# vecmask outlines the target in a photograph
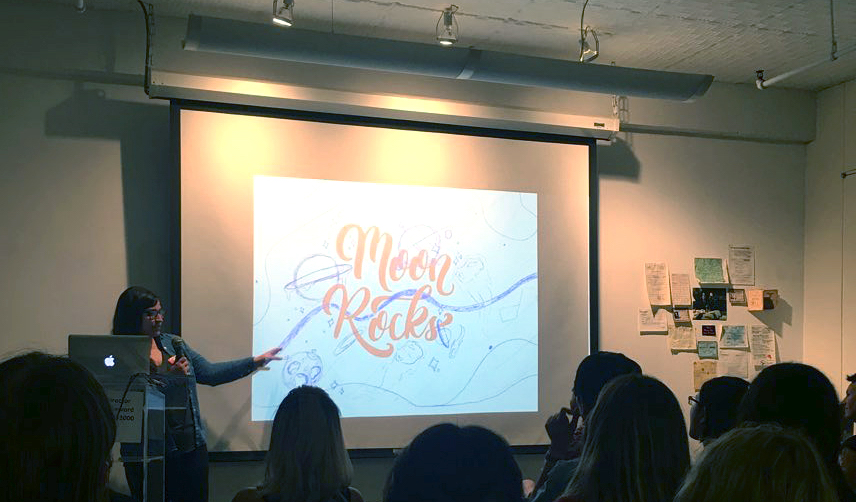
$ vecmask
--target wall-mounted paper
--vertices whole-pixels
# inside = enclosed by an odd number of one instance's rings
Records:
[[[713,287],[711,288],[693,288],[693,319],[698,320],[727,320],[727,308],[726,289]]]
[[[700,284],[724,284],[728,283],[726,265],[723,259],[719,258],[694,258],[694,264],[695,276]]]
[[[695,391],[699,391],[702,385],[707,381],[715,377],[717,372],[717,361],[705,360],[707,361],[693,361],[693,378]]]
[[[664,309],[660,309],[655,316],[650,309],[639,309],[638,314],[638,324],[639,332],[643,334],[660,333],[667,333],[668,323],[667,319],[668,313]]]
[[[734,350],[723,350],[719,352],[718,369],[719,376],[732,376],[749,380],[749,375],[748,365],[750,353],[746,351]]]
[[[755,260],[754,247],[750,246],[738,246],[730,245],[728,257],[728,270],[732,284],[747,285],[755,285]]]
[[[696,343],[696,338],[694,334],[692,326],[668,326],[668,340],[670,351],[693,351],[697,350]]]
[[[692,310],[688,309],[674,309],[673,311],[674,323],[690,324],[692,321]]]
[[[710,337],[712,338],[717,336],[718,332],[717,325],[711,324],[697,324],[697,323],[693,326],[694,332],[696,337]]]
[[[718,345],[716,341],[697,341],[697,348],[698,354],[700,359],[718,359]]]
[[[649,304],[653,306],[658,306],[671,305],[671,300],[669,284],[669,276],[667,267],[665,263],[645,263],[645,278]]]
[[[779,298],[778,294],[778,290],[764,290],[762,294],[762,301],[764,310],[774,309],[777,307]]]
[[[729,303],[734,306],[747,306],[747,302],[746,293],[745,289],[734,289],[729,291],[728,290],[728,295]]]
[[[776,363],[776,355],[775,334],[772,329],[764,325],[752,325],[750,328],[750,347],[752,355],[753,363],[756,369],[761,369]]]
[[[768,289],[764,290],[760,289],[747,290],[747,306],[749,311],[756,311],[776,309],[779,299],[778,290],[772,289]]]
[[[757,289],[746,289],[747,302],[747,306],[749,311],[759,311],[763,310],[763,290]]]
[[[688,306],[692,305],[692,297],[689,274],[670,274],[670,281],[673,305],[678,306]]]
[[[748,345],[745,325],[723,325],[721,328],[721,336],[720,340],[722,348],[745,349],[748,348]]]

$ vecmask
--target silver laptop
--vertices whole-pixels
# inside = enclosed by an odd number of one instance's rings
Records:
[[[149,361],[151,346],[151,338],[147,336],[109,335],[89,335],[71,334],[68,338],[68,356],[89,370],[103,386],[125,386],[132,376],[137,373],[149,374]]]

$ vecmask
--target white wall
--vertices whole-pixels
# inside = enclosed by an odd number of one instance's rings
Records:
[[[842,392],[846,387],[845,375],[856,373],[856,365],[846,355],[856,352],[856,312],[851,308],[856,292],[856,186],[856,175],[843,180],[840,173],[856,167],[856,84],[852,81],[821,91],[818,97],[817,139],[808,146],[806,181],[805,303],[806,307],[805,333],[805,361],[823,370]]]
[[[756,247],[756,283],[761,287],[777,288],[782,299],[777,309],[769,313],[750,314],[745,307],[729,307],[727,324],[766,324],[775,329],[781,362],[802,359],[803,275],[803,192],[802,179],[805,162],[805,148],[800,145],[786,146],[730,141],[643,135],[634,135],[632,151],[639,163],[639,179],[601,176],[600,248],[602,349],[623,352],[641,363],[644,371],[660,378],[678,395],[686,413],[688,406],[686,396],[694,394],[692,383],[692,361],[698,360],[694,353],[670,354],[663,335],[638,335],[634,313],[647,302],[643,278],[643,263],[651,261],[665,261],[673,272],[692,273],[694,256],[726,257],[729,244],[750,244]]]
[[[5,320],[0,343],[0,354],[34,348],[64,353],[68,333],[108,333],[116,298],[128,283],[143,283],[168,295],[169,277],[165,227],[169,220],[164,180],[169,172],[168,103],[148,100],[139,87],[94,84],[86,71],[108,75],[135,70],[116,48],[116,38],[123,32],[138,39],[144,28],[113,14],[93,13],[93,17],[75,16],[70,9],[54,11],[12,4],[2,18],[0,65],[0,216],[0,282],[3,286],[0,313]]]
[[[170,163],[167,108],[162,101],[147,101],[141,88],[97,83],[125,79],[121,74],[142,74],[144,39],[139,13],[119,14],[92,12],[77,17],[68,6],[35,7],[15,4],[6,8],[0,37],[0,197],[0,280],[4,286],[0,312],[5,320],[0,354],[35,346],[61,353],[68,332],[106,333],[116,296],[129,283],[142,283],[166,295],[172,281],[167,227],[178,217],[168,211]],[[754,244],[758,250],[757,281],[780,290],[784,306],[763,319],[776,329],[781,359],[816,361],[830,374],[841,374],[831,361],[841,342],[828,341],[814,323],[831,317],[814,303],[823,301],[811,288],[834,289],[834,263],[816,273],[814,264],[834,260],[822,252],[835,242],[813,236],[819,218],[813,207],[831,203],[827,188],[814,185],[814,175],[806,176],[805,143],[814,138],[814,94],[782,90],[758,91],[748,86],[715,85],[707,96],[693,105],[632,98],[628,101],[624,121],[670,134],[622,134],[619,143],[600,149],[600,294],[603,349],[621,351],[640,361],[645,371],[666,381],[684,405],[691,390],[691,354],[670,355],[661,336],[639,337],[634,312],[645,303],[642,263],[651,260],[667,261],[674,270],[691,271],[693,255],[724,255],[729,244]],[[230,58],[198,57],[177,51],[160,56],[162,67],[218,74],[237,73],[261,79],[263,68],[279,79],[301,85],[335,86],[351,91],[441,97],[467,102],[590,115],[610,115],[610,98],[605,96],[294,65],[259,64]],[[215,499],[228,498],[231,487],[252,484],[259,467],[214,464],[211,477]],[[376,500],[389,461],[356,461],[357,486]],[[835,91],[821,97],[821,109],[830,109],[835,124]],[[158,20],[161,35],[182,24],[181,20]],[[537,475],[538,457],[522,460],[528,475]],[[767,142],[709,139],[717,135],[760,139]],[[829,140],[824,133],[828,116],[821,114],[820,141]],[[804,312],[810,335],[803,338]],[[739,318],[754,324],[755,318],[747,313]]]

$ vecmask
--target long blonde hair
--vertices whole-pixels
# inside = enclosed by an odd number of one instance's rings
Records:
[[[745,502],[835,502],[839,500],[835,487],[827,472],[826,464],[812,443],[798,432],[770,424],[735,428],[707,446],[696,464],[689,473],[676,497],[674,502],[717,502],[725,500],[739,500]]]
[[[273,421],[269,451],[266,456],[265,480],[259,487],[260,494],[272,496],[281,502],[321,502],[334,497],[349,486],[352,474],[352,466],[345,447],[341,428],[338,408],[323,389],[310,386],[301,386],[291,390],[280,405]]]

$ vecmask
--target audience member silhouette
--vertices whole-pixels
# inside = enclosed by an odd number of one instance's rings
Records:
[[[551,441],[542,471],[530,497],[531,502],[552,502],[561,495],[574,473],[582,447],[585,425],[588,415],[593,408],[603,387],[613,379],[619,376],[629,374],[642,374],[639,364],[620,353],[608,352],[597,352],[584,358],[577,369],[573,385],[573,394],[569,408],[563,408],[556,414],[550,417],[545,426]]]
[[[733,429],[711,443],[704,451],[688,475],[673,502],[715,502],[730,501],[753,502],[838,502],[837,490],[830,477],[825,463],[811,442],[798,432],[770,424]]]
[[[300,386],[290,391],[281,403],[273,420],[269,450],[266,455],[264,480],[258,487],[242,490],[233,498],[233,502],[363,502],[362,497],[356,489],[349,487],[352,474],[352,467],[345,445],[340,423],[339,409],[323,389],[310,386]]]
[[[838,465],[838,458],[842,412],[835,389],[829,380],[817,369],[801,363],[780,363],[763,369],[751,383],[741,405],[738,422],[773,423],[800,431],[813,443],[824,462],[841,500],[845,502],[856,501],[855,497],[847,485]]]
[[[842,442],[839,457],[839,463],[841,470],[846,482],[851,489],[852,490],[856,491],[856,436],[850,436]]]
[[[671,502],[684,476],[689,468],[690,460],[686,427],[679,404],[673,393],[657,379],[640,375],[625,375],[615,379],[605,387],[589,417],[583,449],[578,466],[562,500],[566,502]]]
[[[66,357],[31,352],[0,362],[0,458],[0,501],[76,502],[105,502],[108,496],[107,484],[111,462],[111,450],[116,436],[116,426],[109,402],[102,387],[86,369]]]
[[[845,397],[842,401],[843,417],[843,429],[845,438],[853,434],[853,425],[856,420],[856,374],[847,375],[848,386],[845,393]]]
[[[735,426],[740,404],[749,386],[749,382],[740,378],[728,376],[724,376],[710,379],[702,385],[697,396],[691,400],[695,401],[691,410],[689,434],[691,438],[698,440],[705,444],[715,439]]]
[[[430,427],[418,435],[398,456],[388,477],[384,491],[384,502],[520,502],[523,498],[521,472],[513,457],[509,446],[505,440],[488,429],[476,426],[459,427],[448,422]]]

